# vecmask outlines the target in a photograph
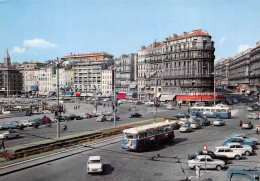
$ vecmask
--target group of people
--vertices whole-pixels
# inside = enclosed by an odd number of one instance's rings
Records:
[[[80,105],[75,105],[74,108],[74,110],[79,109],[80,109]]]

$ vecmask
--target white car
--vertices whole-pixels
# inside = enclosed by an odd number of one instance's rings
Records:
[[[216,151],[213,152],[217,155],[225,155],[229,158],[231,159],[235,159],[237,160],[241,159],[242,153],[242,151],[237,150],[235,151],[226,146],[221,146],[223,147],[216,147]]]
[[[42,113],[45,114],[51,114],[53,112],[49,110],[43,110]]]
[[[192,128],[188,125],[190,124],[184,124],[180,127],[179,131],[182,132],[187,132],[185,133],[189,132],[192,132]]]
[[[76,115],[78,115],[82,117],[84,118],[82,119],[88,119],[89,118],[86,114],[82,113],[78,114]]]
[[[225,121],[222,120],[224,119],[216,119],[213,123],[214,126],[221,126],[225,125]]]
[[[90,156],[87,163],[87,173],[91,174],[92,173],[101,173],[103,172],[103,168],[102,157],[100,156]]]
[[[253,128],[253,124],[249,121],[244,121],[242,124],[242,129],[252,129]]]
[[[166,108],[166,109],[173,110],[174,110],[174,106],[172,105],[168,105]]]
[[[201,169],[205,169],[205,157],[206,159],[206,169],[215,169],[220,170],[225,167],[226,167],[225,162],[222,160],[216,159],[212,159],[211,156],[207,155],[206,156],[204,155],[198,155],[195,159],[189,160],[188,161],[188,165],[191,169],[195,169],[196,167],[197,166],[201,168]]]
[[[191,128],[196,129],[200,129],[201,127],[200,123],[198,122],[191,122],[190,125]]]
[[[180,118],[180,121],[178,123],[179,125],[188,124],[189,124],[189,119],[187,118]]]
[[[6,131],[0,134],[0,138],[4,138],[7,139],[12,138],[16,138],[20,136],[20,135],[16,130],[12,130],[12,129],[8,131]]]
[[[259,119],[259,118],[258,114],[254,113],[251,113],[247,115],[246,118],[249,119]]]
[[[36,123],[32,120],[20,120],[19,123],[20,126],[29,127],[33,127],[35,124]]]
[[[227,145],[231,150],[238,151],[236,150],[241,151],[242,151],[242,154],[246,154],[244,155],[249,156],[252,152],[253,150],[251,146],[247,145],[242,145],[239,143],[234,143],[230,142],[232,143],[227,143]]]

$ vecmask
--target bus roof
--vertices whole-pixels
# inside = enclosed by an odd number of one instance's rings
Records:
[[[172,126],[170,125],[176,124],[176,121],[171,121],[173,122],[164,121],[166,122],[162,122],[150,124],[146,125],[133,128],[130,128],[123,131],[123,133],[136,134],[141,133],[139,132],[143,132],[161,127]]]
[[[230,109],[230,107],[225,105],[217,105],[213,106],[194,106],[191,108],[199,108],[212,109]]]

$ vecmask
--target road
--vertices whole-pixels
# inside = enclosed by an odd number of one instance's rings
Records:
[[[202,148],[203,145],[207,145],[208,149],[213,149],[217,146],[220,146],[224,141],[226,139],[238,133],[245,133],[252,137],[260,138],[253,130],[242,130],[238,125],[238,119],[246,120],[245,116],[247,113],[245,105],[233,105],[233,115],[232,119],[226,119],[226,125],[222,127],[215,127],[212,125],[190,133],[181,133],[177,130],[175,133],[176,137],[172,143],[158,147],[148,151],[140,152],[135,152],[122,150],[120,141],[115,144],[97,148],[93,150],[89,150],[80,154],[69,157],[20,171],[1,177],[1,180],[6,180],[10,181],[19,179],[28,181],[33,180],[105,180],[109,181],[118,180],[125,180],[129,181],[142,180],[181,180],[187,177],[194,179],[196,175],[194,170],[189,169],[187,163],[187,156],[189,153],[193,153]],[[105,170],[103,175],[88,175],[86,172],[86,165],[89,155],[102,155],[104,163],[104,168]],[[235,160],[227,167],[240,167],[258,164],[260,159],[260,151],[258,148],[254,155],[242,158],[242,160]],[[202,177],[209,178],[213,178],[220,181],[227,180],[226,172],[227,168],[221,171],[207,170],[206,175],[204,170],[201,171]],[[165,111],[161,108],[159,108],[158,117],[164,117],[168,114],[172,115],[171,111]],[[184,106],[181,110],[176,110],[173,112],[185,112],[186,108]],[[156,155],[160,153],[160,157],[153,160],[149,159]],[[122,116],[127,117],[129,111],[123,111]],[[110,126],[113,123],[105,122],[102,126]],[[259,124],[259,120],[253,120],[252,124]],[[180,163],[173,157],[177,156],[180,160]],[[94,120],[93,119],[93,124],[97,124]],[[128,104],[125,104],[125,108],[127,108]],[[134,118],[128,121],[136,120]]]

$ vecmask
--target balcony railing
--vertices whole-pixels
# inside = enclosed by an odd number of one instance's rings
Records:
[[[166,79],[182,79],[197,78],[212,78],[215,76],[212,74],[213,75],[209,74],[203,74],[205,75],[199,74],[195,74],[197,75],[163,75],[163,77],[161,78]]]

